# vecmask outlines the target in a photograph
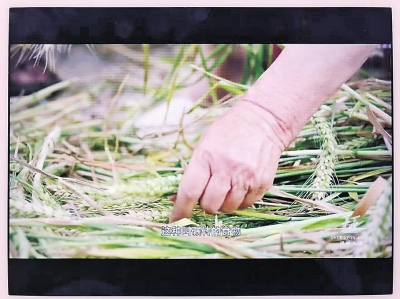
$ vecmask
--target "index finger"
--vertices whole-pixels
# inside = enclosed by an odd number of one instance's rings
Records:
[[[193,211],[194,207],[199,200],[202,195],[211,175],[209,169],[205,163],[198,162],[193,159],[192,160],[185,172],[179,186],[177,195],[174,206],[170,218],[170,222],[174,222],[183,218],[189,218]]]

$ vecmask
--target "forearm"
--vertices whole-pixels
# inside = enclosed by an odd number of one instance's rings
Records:
[[[282,140],[283,146],[287,146],[297,135],[310,118],[318,109],[334,93],[358,70],[373,51],[377,45],[288,45],[279,57],[249,90],[245,99],[260,107],[278,121],[277,133]]]

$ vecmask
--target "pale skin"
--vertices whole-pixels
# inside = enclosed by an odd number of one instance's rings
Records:
[[[278,58],[249,90],[239,102],[208,128],[197,145],[180,184],[170,219],[171,222],[190,217],[195,205],[199,203],[205,212],[212,214],[221,211],[229,214],[238,209],[247,208],[262,198],[266,191],[272,186],[282,151],[291,143],[311,117],[329,98],[345,82],[357,71],[373,51],[377,45],[288,45]]]

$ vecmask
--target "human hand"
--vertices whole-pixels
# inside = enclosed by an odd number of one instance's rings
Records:
[[[250,206],[261,198],[272,185],[277,168],[280,156],[285,147],[283,141],[281,127],[275,119],[269,112],[246,100],[242,100],[208,128],[197,145],[189,165],[185,172],[179,187],[173,210],[170,218],[171,222],[190,217],[197,201],[206,212],[211,214],[220,211],[230,213],[239,208],[245,208]]]
[[[214,213],[219,210],[229,213],[238,208],[245,208],[257,201],[272,184],[277,168],[280,155],[284,149],[297,135],[310,118],[331,95],[358,70],[374,49],[376,45],[288,45],[279,57],[246,93],[245,98],[211,126],[205,133],[197,146],[179,187],[174,209],[169,220],[174,221],[191,215],[194,206],[198,202],[207,213]]]

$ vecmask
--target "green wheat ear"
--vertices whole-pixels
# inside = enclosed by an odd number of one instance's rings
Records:
[[[374,138],[370,137],[360,137],[358,138],[349,140],[338,146],[338,149],[344,150],[355,149],[364,148],[369,146],[375,143],[376,140]]]
[[[316,114],[310,119],[312,123],[316,130],[321,142],[321,146],[320,147],[322,151],[317,164],[316,169],[313,175],[314,179],[312,183],[312,187],[318,189],[325,189],[329,188],[334,181],[335,177],[335,165],[337,162],[337,157],[336,150],[338,147],[335,134],[331,129],[329,122],[323,117]],[[314,199],[320,200],[326,196],[326,192],[315,192],[312,196],[313,200]]]
[[[177,175],[171,175],[163,177],[148,179],[144,179],[132,180],[128,182],[120,183],[109,187],[108,191],[110,195],[121,194],[130,196],[135,197],[161,197],[167,194],[175,193],[177,190],[180,182],[183,175],[179,174]]]
[[[375,252],[377,251],[386,237],[390,236],[392,231],[393,223],[392,207],[393,209],[392,188],[392,176],[388,180],[388,184],[378,199],[366,225],[366,229],[361,233],[360,237],[361,243],[355,247],[354,254],[357,257],[365,258],[374,257]]]
[[[67,211],[62,208],[50,195],[50,194],[42,190],[38,190],[41,196],[40,201],[28,201],[20,190],[13,188],[15,189],[10,189],[9,206],[10,207],[9,212],[12,217],[31,218],[43,217],[63,219],[64,218],[70,218],[71,214]]]

